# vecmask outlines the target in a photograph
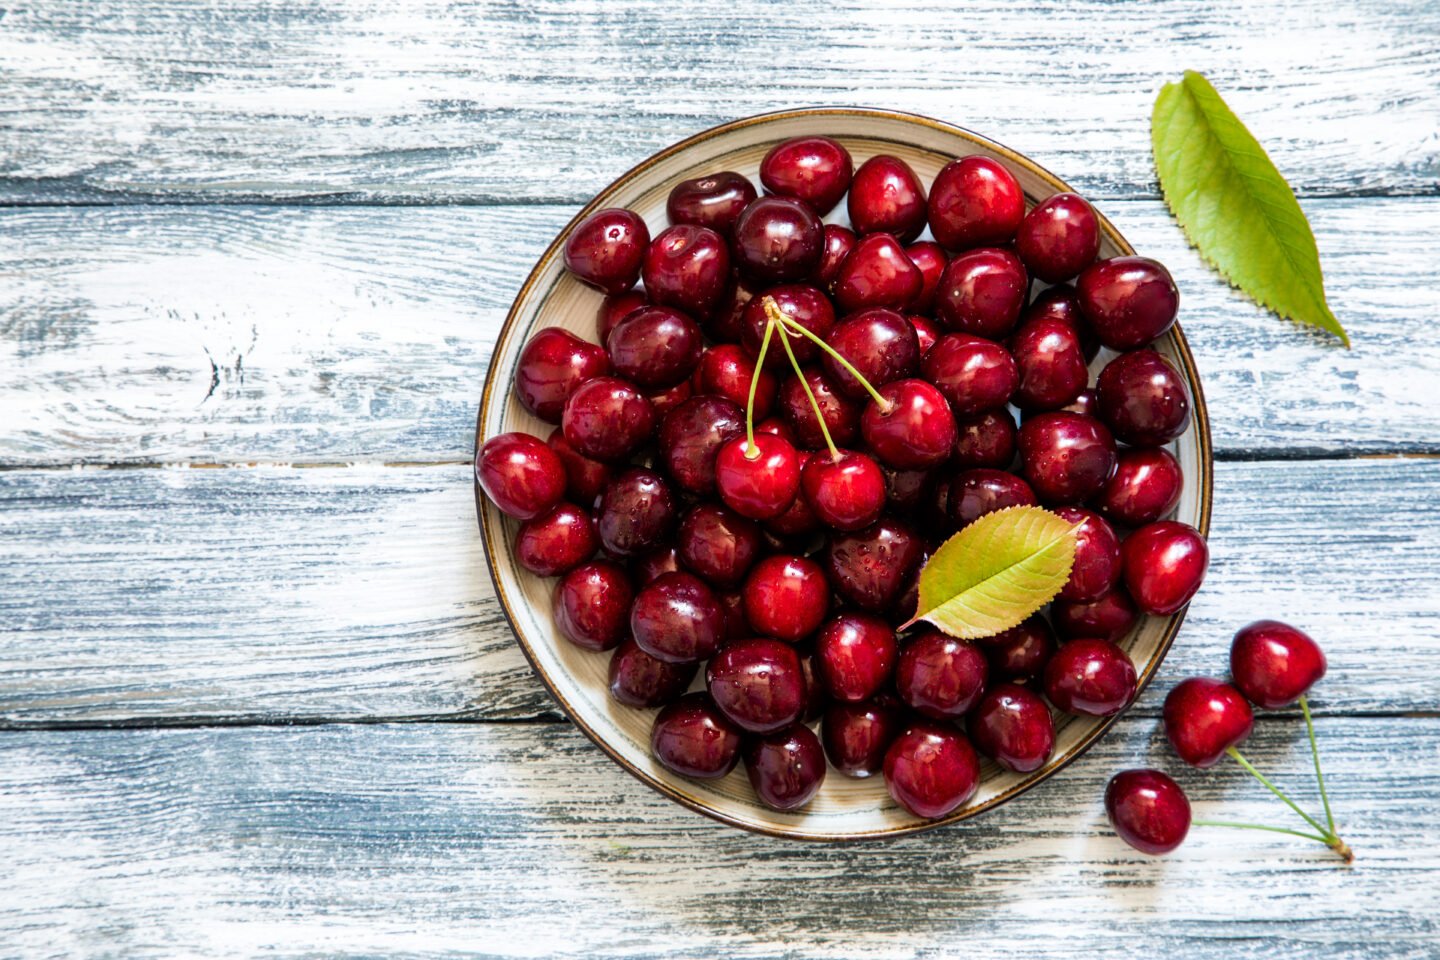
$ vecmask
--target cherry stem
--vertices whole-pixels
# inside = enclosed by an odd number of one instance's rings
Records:
[[[839,452],[832,440],[821,409],[789,342],[789,336],[782,331],[780,342],[789,358],[800,384],[806,395],[819,425],[827,447],[833,459],[839,459]],[[764,305],[771,318],[769,326],[773,327],[778,322],[784,322],[785,317],[771,297],[765,297]]]
[[[1321,767],[1313,722],[1309,708],[1306,695],[1302,694],[1299,701],[1307,726],[1307,730],[1319,791],[1323,804],[1330,835],[1336,837],[1335,823],[1327,793]]]
[[[1258,824],[1197,819],[1192,821],[1192,826],[1226,827],[1231,828],[1257,830],[1286,834],[1312,840],[1330,846],[1330,841],[1325,837],[1312,833],[1280,827]]]
[[[1336,839],[1332,833],[1302,810],[1279,788],[1273,784],[1256,769],[1234,746],[1227,748],[1226,752],[1233,758],[1248,772],[1291,808],[1298,815],[1326,837]]]
[[[746,436],[747,440],[745,454],[748,459],[753,459],[759,455],[759,451],[754,442],[753,414],[758,384],[763,373],[763,367],[775,325],[773,317],[767,323],[755,367],[751,377],[746,410]]]
[[[786,315],[776,306],[772,318],[777,315],[786,328],[809,339],[839,364],[864,387],[876,403],[882,413],[889,413],[893,405],[881,395],[875,387],[841,354],[819,336]],[[774,303],[771,299],[767,298],[768,303]],[[767,312],[771,309],[767,303]]]

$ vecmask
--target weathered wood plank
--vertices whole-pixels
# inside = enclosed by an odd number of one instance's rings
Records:
[[[459,460],[471,454],[474,416],[488,355],[509,302],[532,264],[572,211],[567,207],[405,209],[141,208],[0,211],[0,407],[6,411],[6,430],[0,433],[0,463],[304,460]],[[1158,201],[1110,202],[1103,207],[1138,247],[1170,264],[1184,293],[1183,322],[1199,359],[1219,452],[1226,456],[1440,450],[1440,348],[1431,332],[1440,318],[1440,291],[1433,282],[1434,237],[1440,234],[1440,199],[1312,201],[1308,204],[1325,258],[1332,303],[1356,343],[1351,352],[1261,313],[1204,268]]]
[[[1150,952],[1221,958],[1257,948],[1267,957],[1429,958],[1440,935],[1436,893],[1440,720],[1332,719],[1318,723],[1335,811],[1358,860],[1348,869],[1318,843],[1203,827],[1164,860],[1137,855],[1109,833],[1101,806],[1102,785],[1117,770],[1140,764],[1166,766],[1183,781],[1200,815],[1282,823],[1283,808],[1235,766],[1205,772],[1180,770],[1150,720],[1126,720],[1079,762],[1033,792],[974,822],[890,843],[807,845],[742,834],[672,805],[627,777],[569,725],[408,725],[229,730],[38,732],[0,734],[0,942],[21,956],[476,955],[491,957],[933,957],[979,942],[986,956],[1130,958],[1140,943]],[[1315,807],[1302,724],[1292,719],[1261,724],[1246,752]]]
[[[1440,160],[1434,92],[1440,80],[1433,39],[1440,31],[1440,12],[1433,4],[1364,0],[1341,9],[1326,0],[1220,9],[1207,0],[1131,5],[1120,18],[1104,0],[985,0],[956,16],[923,2],[799,5],[747,0],[718,7],[695,0],[615,4],[482,2],[405,5],[359,0],[340,5],[256,0],[174,5],[160,0],[106,0],[97,3],[28,5],[8,10],[0,37],[0,127],[8,144],[0,163],[0,202],[149,197],[165,200],[272,198],[385,201],[585,199],[624,169],[671,142],[727,119],[796,106],[866,104],[920,112],[971,127],[1022,150],[1095,196],[1155,195],[1147,129],[1154,93],[1187,66],[1206,70],[1303,194],[1435,192]]]
[[[142,721],[410,717],[529,717],[555,710],[526,663],[494,597],[476,531],[468,467],[360,468],[152,469],[0,472],[0,722],[11,725]],[[1405,712],[1435,707],[1440,607],[1440,517],[1434,509],[1440,459],[1223,463],[1217,469],[1212,573],[1155,685],[1137,708],[1153,714],[1165,690],[1184,675],[1225,672],[1229,638],[1240,625],[1262,616],[1292,621],[1312,631],[1329,652],[1330,674],[1317,691],[1318,710]]]

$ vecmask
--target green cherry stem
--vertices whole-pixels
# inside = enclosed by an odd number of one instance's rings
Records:
[[[888,413],[892,407],[891,402],[885,399],[878,391],[852,364],[830,345],[807,328],[780,312],[777,306],[776,311],[787,329],[808,338],[839,364],[862,385],[874,400],[882,413]]]
[[[1323,835],[1333,837],[1331,833],[1317,821],[1302,810],[1279,788],[1272,783],[1253,766],[1234,746],[1227,748],[1226,752],[1234,759],[1248,772],[1291,808],[1298,815]]]
[[[1306,695],[1302,694],[1299,701],[1306,723],[1308,736],[1319,790],[1323,805],[1330,835],[1336,836],[1335,823],[1330,804],[1321,767],[1313,722]]]
[[[805,376],[789,342],[789,336],[782,330],[780,341],[789,359],[801,386],[805,393],[819,425],[827,447],[832,457],[838,459],[839,451],[833,442],[818,402]],[[773,299],[767,296],[762,302],[770,320],[766,330],[778,323],[784,323],[788,320]]]
[[[772,315],[767,322],[749,390],[746,411],[746,442],[745,457],[752,460],[760,454],[754,440],[753,413],[758,384],[761,378],[765,359],[776,324]],[[774,302],[767,297],[767,301]]]
[[[1317,834],[1287,828],[1258,824],[1197,819],[1192,821],[1192,826],[1224,827],[1231,828],[1257,830],[1285,834],[1312,840],[1330,846],[1330,841],[1326,838]]]

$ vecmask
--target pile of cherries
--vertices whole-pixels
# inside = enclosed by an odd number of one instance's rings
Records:
[[[1051,708],[1098,717],[1116,714],[1135,696],[1136,669],[1118,644],[1142,614],[1173,614],[1192,599],[1208,565],[1207,545],[1194,528],[1165,518],[1181,496],[1181,466],[1163,446],[1188,429],[1191,402],[1180,373],[1149,345],[1175,323],[1179,293],[1163,265],[1138,256],[1099,260],[1100,221],[1084,198],[1058,193],[1028,210],[1018,181],[1001,163],[974,155],[950,162],[927,188],[901,158],[877,154],[855,169],[847,149],[828,137],[802,137],[775,145],[759,167],[763,196],[745,176],[726,171],[676,184],[666,204],[670,225],[654,237],[635,212],[609,208],[590,215],[569,234],[563,252],[570,273],[606,294],[597,315],[598,346],[555,326],[537,331],[520,354],[514,388],[526,410],[557,426],[545,441],[518,432],[488,438],[475,462],[480,486],[501,511],[521,521],[514,550],[527,571],[560,578],[554,593],[555,624],[574,645],[611,654],[608,689],[620,704],[655,709],[652,752],[667,769],[695,779],[726,776],[742,758],[760,801],[790,811],[813,798],[830,764],[845,777],[883,775],[894,799],[918,817],[942,817],[970,798],[980,782],[978,751],[1014,772],[1043,767],[1055,743]],[[1041,503],[1078,525],[1074,572],[1048,612],[980,642],[955,639],[913,620],[920,567],[946,537],[993,510]],[[1088,364],[1103,347],[1114,352],[1092,388]],[[850,226],[821,221],[844,199]],[[704,690],[686,693],[704,663]]]

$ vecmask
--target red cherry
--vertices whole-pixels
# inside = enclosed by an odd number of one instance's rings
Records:
[[[933,182],[928,203],[929,222],[936,240],[947,249],[954,250],[1006,243],[1013,239],[1025,216],[1025,195],[1015,177],[999,162],[978,156],[971,156],[952,161],[942,169]]]
[[[476,458],[474,470],[483,491],[503,514],[525,521],[544,513],[559,503],[565,494],[567,480],[564,464],[551,448],[537,438],[521,432],[511,432],[492,437],[482,445]]]
[[[814,561],[800,556],[776,555],[762,559],[749,573],[743,588],[745,616],[752,629],[762,635],[794,643],[813,633],[823,621],[829,605],[829,590],[823,569]]]
[[[758,357],[765,330],[771,321],[763,303],[766,297],[773,299],[782,313],[823,340],[835,325],[835,314],[829,298],[816,287],[805,284],[788,284],[767,289],[762,297],[756,297],[748,303],[742,318],[742,343],[750,357]],[[779,338],[782,334],[788,337],[792,351],[799,362],[805,363],[815,358],[821,351],[812,341],[798,333],[790,333],[777,329],[772,336],[764,366],[772,370],[789,369],[789,359]]]
[[[744,311],[754,296],[756,288],[736,274],[731,280],[726,294],[713,312],[707,317],[699,318],[707,337],[716,343],[729,344],[738,343],[742,340]]]
[[[589,343],[558,327],[547,327],[536,332],[523,348],[517,363],[515,379],[515,394],[525,408],[547,422],[559,423],[566,400],[583,383],[610,373],[610,358],[599,345]]]
[[[1295,702],[1326,674],[1327,658],[1314,640],[1302,631],[1275,620],[1259,620],[1244,627],[1236,633],[1231,649],[1230,662],[1234,683],[1251,702],[1263,708],[1273,709],[1287,706]]]
[[[911,309],[921,313],[928,313],[932,310],[941,277],[949,259],[943,247],[933,241],[920,241],[906,247],[905,252],[913,264],[920,270],[922,277],[922,289],[911,305]]]
[[[682,181],[673,188],[667,200],[667,216],[672,224],[692,224],[708,228],[728,238],[743,209],[758,196],[753,184],[743,175],[730,171],[723,171]]]
[[[1042,413],[1025,421],[1019,430],[1017,444],[1024,476],[1043,502],[1058,504],[1078,503],[1088,499],[1100,490],[1113,472],[1117,454],[1114,440],[1105,426],[1095,418],[1068,412]]]
[[[561,427],[556,427],[547,439],[547,444],[562,461],[567,478],[566,497],[582,506],[592,506],[613,475],[612,465],[583,456],[565,439]]]
[[[966,334],[947,334],[939,339],[925,356],[922,366],[924,377],[938,388],[949,402],[954,414],[959,417],[973,416],[1005,405],[1015,390],[1019,379],[1015,361],[1005,347],[995,342]]]
[[[676,505],[673,493],[660,475],[647,469],[637,467],[625,471],[612,480],[601,496],[598,509],[597,526],[601,542],[609,554],[616,556],[630,556],[645,553],[659,546],[668,539],[675,520]]]
[[[590,559],[599,547],[594,521],[589,512],[570,503],[559,503],[544,514],[522,522],[516,537],[515,554],[518,563],[527,570],[540,576],[557,576],[569,571]]]
[[[1073,402],[1084,391],[1089,379],[1088,366],[1080,338],[1074,327],[1062,321],[1053,319],[1039,319],[1025,322],[1010,339],[1009,345],[1017,370],[1017,385],[1014,398],[1015,405],[1026,411],[1059,409]]]
[[[924,546],[920,538],[907,524],[883,516],[877,523],[860,531],[832,535],[827,547],[826,560],[827,574],[836,593],[846,602],[863,610],[879,613],[887,612],[899,597],[910,576],[923,558]]]
[[[831,765],[845,777],[866,778],[881,772],[888,748],[903,730],[904,722],[902,713],[890,698],[879,698],[857,703],[836,702],[825,710],[821,728],[822,742]]]
[[[846,613],[831,619],[820,628],[815,641],[816,670],[824,690],[833,699],[843,702],[857,702],[867,700],[876,695],[889,680],[896,663],[898,648],[895,632],[883,618],[872,614]]]
[[[672,545],[649,549],[635,557],[632,562],[632,570],[635,581],[639,586],[647,585],[664,574],[676,572],[681,570],[677,548]]]
[[[876,155],[867,160],[855,173],[849,188],[847,204],[852,228],[861,235],[877,232],[892,234],[905,244],[913,241],[926,226],[927,204],[925,189],[912,169],[902,159],[886,155]]]
[[[1078,295],[1069,283],[1050,287],[1040,292],[1022,314],[1020,326],[1025,326],[1035,321],[1046,320],[1060,321],[1073,329],[1079,339],[1087,365],[1097,354],[1101,344],[1081,314]]]
[[[1107,785],[1104,802],[1109,821],[1120,837],[1133,848],[1150,855],[1160,855],[1176,849],[1185,839],[1191,823],[1191,807],[1183,791],[1174,780],[1162,772],[1151,769],[1135,769],[1116,774]]]
[[[1141,349],[1120,355],[1109,362],[1099,376],[1097,386],[1100,415],[1118,439],[1133,446],[1155,447],[1165,444],[1184,433],[1188,426],[1190,405],[1188,391],[1178,371],[1155,350]]]
[[[657,420],[652,403],[628,381],[612,377],[597,377],[580,385],[565,403],[562,424],[565,438],[578,452],[587,457],[607,462],[625,460],[650,439]]]
[[[771,534],[786,540],[803,540],[822,529],[823,525],[806,497],[802,492],[785,512],[764,521],[764,529]],[[802,451],[797,454],[800,467],[803,491],[805,468],[814,454],[810,451]]]
[[[840,143],[828,137],[812,136],[786,140],[771,148],[760,163],[760,179],[766,190],[775,195],[793,198],[806,204],[819,216],[824,216],[834,207],[849,188],[852,180],[853,164],[850,154]]]
[[[1046,619],[1040,614],[1034,614],[1020,624],[1001,633],[979,641],[987,656],[991,678],[995,680],[1024,681],[1041,676],[1056,649],[1055,633]]]
[[[977,468],[960,472],[951,481],[948,497],[949,516],[956,528],[961,528],[990,513],[1015,506],[1039,504],[1034,493],[1022,478],[1000,470]]]
[[[726,239],[715,231],[703,226],[680,224],[662,231],[648,246],[642,268],[642,277],[646,292],[652,303],[676,308],[696,317],[709,316],[727,290],[730,277],[730,259]]]
[[[747,774],[758,799],[770,809],[784,812],[797,809],[808,803],[819,790],[825,775],[825,756],[818,738],[809,728],[800,723],[795,723],[786,728],[748,741],[743,752]]]
[[[1003,683],[986,692],[967,722],[967,729],[976,748],[1005,768],[1016,772],[1027,773],[1039,769],[1048,759],[1054,746],[1055,734],[1049,708],[1037,693],[1012,683]]]
[[[1074,193],[1060,193],[1050,197],[1036,206],[1022,221],[1016,236],[1016,248],[1030,273],[1049,283],[1058,283],[1073,278],[1094,261],[1100,249],[1100,234],[1098,218],[1090,204]]]
[[[907,319],[915,330],[920,349],[920,355],[922,359],[930,350],[943,332],[931,318],[915,314],[909,314]]]
[[[623,292],[606,296],[597,311],[597,326],[599,344],[605,343],[611,330],[623,319],[636,310],[648,305],[649,301],[643,291],[635,290],[628,290]]]
[[[885,756],[883,768],[886,785],[893,799],[912,814],[926,818],[938,818],[950,813],[974,795],[980,780],[980,765],[974,749],[966,738],[952,727],[932,722],[917,722],[910,725],[891,745]]]
[[[725,588],[739,586],[764,549],[760,527],[753,521],[718,503],[706,502],[693,507],[681,521],[677,536],[679,558],[685,567],[716,587]]]
[[[825,224],[823,230],[823,250],[821,260],[816,272],[816,279],[827,292],[833,292],[833,287],[839,275],[841,266],[857,244],[857,237],[849,228],[835,224]]]
[[[632,287],[639,277],[645,251],[650,241],[648,227],[640,216],[628,210],[612,208],[598,211],[577,225],[567,238],[564,247],[564,264],[577,278],[607,293],[617,293]]]
[[[978,416],[957,419],[957,436],[953,461],[959,467],[980,467],[1000,469],[1009,467],[1015,456],[1017,431],[1014,419],[1007,409],[990,410]]]
[[[584,564],[566,573],[556,586],[552,601],[552,610],[557,627],[565,638],[584,650],[601,651],[616,647],[626,635],[630,608],[634,594],[633,585],[624,568],[613,562],[602,560]]]
[[[936,480],[935,471],[927,470],[898,470],[891,468],[881,468],[885,483],[885,494],[888,507],[894,514],[907,516],[916,515],[927,502],[933,491],[933,487]]]
[[[1121,648],[1106,639],[1082,638],[1069,641],[1061,646],[1046,666],[1044,677],[1045,696],[1059,709],[1070,713],[1103,717],[1111,716],[1125,709],[1134,697],[1137,687],[1137,673],[1132,661]]]
[[[797,495],[800,483],[800,473],[797,453],[792,445],[778,436],[756,433],[753,451],[745,437],[738,437],[722,445],[716,459],[716,484],[720,497],[731,509],[751,519],[762,520],[777,516],[786,511]]]
[[[1139,615],[1133,600],[1119,587],[1093,601],[1084,604],[1056,599],[1051,608],[1051,620],[1057,632],[1064,638],[1099,637],[1117,642],[1127,635],[1138,619]]]
[[[750,638],[727,643],[709,662],[706,672],[707,687],[717,706],[731,722],[751,733],[768,733],[780,730],[799,719],[806,704],[806,686],[800,657],[793,647],[778,640],[766,638]]]
[[[1253,715],[1249,704],[1237,689],[1217,680],[1196,677],[1184,680],[1171,690],[1164,703],[1163,718],[1166,734],[1178,756],[1189,765],[1204,768],[1212,766],[1224,755],[1227,749],[1244,741],[1253,729]]]
[[[696,395],[713,395],[722,397],[737,405],[742,411],[747,407],[752,384],[756,375],[756,368],[752,358],[739,346],[732,344],[720,344],[705,350],[691,380]],[[774,374],[765,369],[759,372],[759,382],[755,389],[753,416],[758,420],[763,420],[773,408],[778,393],[778,382]]]
[[[1060,507],[1053,512],[1071,524],[1081,524],[1076,533],[1076,548],[1070,578],[1058,594],[1059,599],[1083,603],[1098,599],[1112,589],[1119,581],[1121,574],[1121,560],[1120,541],[1109,524],[1098,513],[1078,507]]]
[[[814,212],[806,205],[798,201],[778,196],[763,196],[750,203],[741,214],[734,226],[731,246],[732,260],[742,273],[762,283],[776,283],[801,280],[812,275],[819,264],[823,248],[823,225]]]
[[[643,587],[635,597],[630,614],[630,632],[643,651],[660,660],[677,663],[692,662],[707,659],[718,649],[725,627],[723,608],[709,587],[697,577],[687,572],[675,572],[662,575]]]
[[[1167,331],[1174,323],[1179,303],[1178,289],[1166,268],[1154,260],[1131,256],[1103,260],[1087,268],[1077,279],[1076,288],[1082,313],[1102,344],[1115,350],[1129,350],[1146,345]]]
[[[1019,258],[1011,250],[1000,248],[979,248],[957,255],[946,267],[937,290],[936,316],[949,330],[994,339],[1002,339],[1015,327],[1028,296],[1029,279]]]
[[[873,402],[865,407],[861,417],[861,431],[867,444],[878,459],[888,466],[900,469],[923,469],[939,465],[952,455],[956,439],[956,424],[945,397],[930,383],[916,378],[891,382],[877,390],[889,406],[884,410]]]
[[[979,702],[988,682],[988,665],[985,655],[975,643],[947,636],[934,628],[926,627],[906,645],[900,654],[895,675],[896,690],[901,699],[914,710],[933,719],[955,718],[965,715]]]
[[[1209,557],[1206,541],[1192,526],[1175,521],[1159,521],[1137,529],[1122,543],[1122,559],[1126,588],[1140,609],[1151,614],[1168,615],[1184,607],[1198,591],[1207,570]]]
[[[838,447],[852,444],[859,435],[862,403],[842,394],[827,375],[817,368],[804,368],[804,382],[808,384],[823,417],[831,439]],[[825,446],[825,439],[809,399],[799,378],[792,376],[782,382],[780,390],[780,407],[798,445],[807,448],[819,448]]]
[[[864,454],[842,450],[834,456],[823,450],[809,459],[801,473],[801,482],[804,495],[819,520],[837,530],[850,531],[861,529],[876,521],[886,504],[886,492],[884,476],[876,462]]]
[[[656,707],[676,699],[686,691],[698,671],[699,664],[694,662],[678,664],[667,663],[650,656],[638,647],[632,638],[625,638],[612,654],[608,669],[608,688],[612,698],[623,705],[640,708]]]
[[[616,325],[607,340],[606,347],[617,374],[644,388],[661,388],[673,386],[687,379],[698,365],[703,348],[702,334],[698,326],[688,316],[668,306],[650,306],[633,312]]]
[[[663,422],[664,416],[684,402],[692,397],[693,390],[690,380],[686,379],[673,386],[665,388],[648,388],[641,392],[650,402],[656,418]]]
[[[1148,449],[1124,449],[1119,452],[1115,471],[1095,499],[1096,509],[1115,523],[1136,527],[1155,521],[1169,513],[1179,501],[1183,485],[1183,475],[1179,463],[1172,454],[1161,448]]]
[[[656,715],[651,736],[651,752],[663,766],[675,773],[697,779],[712,779],[726,776],[739,761],[742,733],[704,693],[685,695],[664,708]]]
[[[865,378],[871,386],[878,387],[898,379],[913,376],[919,368],[920,355],[918,341],[914,328],[901,314],[889,309],[875,308],[853,314],[834,327],[825,341]],[[827,354],[823,359],[826,373],[838,391],[852,398],[862,399],[868,396],[866,388],[833,357]]]
[[[666,414],[659,429],[658,444],[659,461],[681,490],[699,496],[713,495],[716,488],[716,463],[719,450],[729,440],[744,437],[744,416],[740,406],[714,395],[689,398]]]
[[[906,310],[921,293],[924,281],[922,272],[909,258],[900,242],[889,233],[871,233],[861,237],[839,267],[833,285],[835,301],[843,313],[882,307],[898,310]]]

